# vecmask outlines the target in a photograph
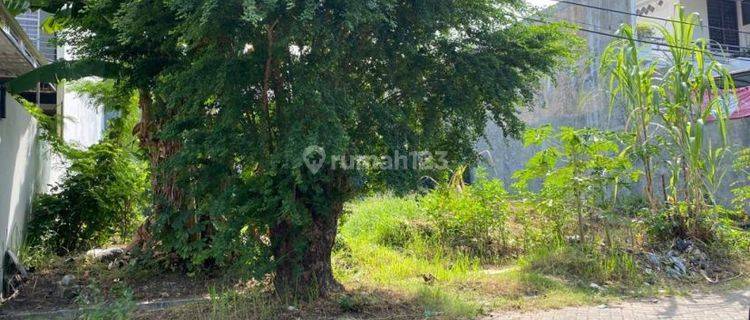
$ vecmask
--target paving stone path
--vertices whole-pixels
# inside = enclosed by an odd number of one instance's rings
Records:
[[[693,320],[750,320],[750,290],[716,295],[694,295],[690,297],[668,297],[646,301],[626,302],[608,305],[581,307],[575,307],[537,312],[524,313],[518,312],[508,312],[496,313],[489,316],[484,320],[529,320],[533,319],[554,320],[595,320],[666,319]]]

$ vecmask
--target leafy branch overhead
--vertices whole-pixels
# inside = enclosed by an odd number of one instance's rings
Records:
[[[112,79],[118,78],[121,71],[121,66],[115,63],[91,60],[72,61],[60,60],[37,68],[25,74],[8,81],[6,85],[8,92],[15,94],[19,94],[25,91],[36,88],[38,83],[57,83],[66,80],[75,80],[91,76]]]

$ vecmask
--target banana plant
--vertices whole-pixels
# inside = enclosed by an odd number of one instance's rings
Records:
[[[86,59],[73,61],[61,60],[37,68],[6,83],[6,87],[9,93],[14,94],[18,94],[32,89],[36,87],[38,83],[57,83],[63,80],[75,80],[91,76],[114,79],[118,77],[122,69],[120,65],[116,63]]]

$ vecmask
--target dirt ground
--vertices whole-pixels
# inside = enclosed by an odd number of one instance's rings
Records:
[[[29,278],[15,296],[0,306],[0,314],[13,312],[46,311],[78,308],[85,304],[84,300],[99,299],[103,301],[113,300],[114,287],[131,288],[134,301],[155,301],[202,297],[207,296],[212,289],[221,290],[229,286],[241,285],[238,277],[216,276],[209,274],[194,275],[181,271],[154,272],[150,270],[135,270],[127,265],[116,268],[109,268],[107,262],[89,261],[85,256],[58,258],[42,270],[29,270]],[[72,280],[65,284],[63,279],[67,276]]]
[[[41,318],[74,316],[73,310],[93,307],[91,300],[108,303],[118,300],[118,288],[127,288],[132,291],[132,300],[139,304],[138,309],[131,317],[144,320],[167,319],[328,319],[345,317],[351,319],[388,318],[411,319],[423,318],[425,312],[417,304],[392,292],[367,290],[354,288],[331,297],[310,303],[281,301],[271,296],[268,284],[242,280],[247,278],[240,273],[223,270],[210,274],[193,273],[183,270],[159,271],[162,267],[138,270],[126,265],[119,268],[109,268],[107,262],[92,261],[82,255],[75,257],[59,258],[38,270],[29,270],[29,277],[16,296],[0,305],[0,318],[32,314],[34,318]],[[211,302],[211,298],[230,292],[248,292],[252,290],[257,293],[253,298],[219,298],[222,302]],[[63,278],[73,276],[74,280],[63,286]],[[191,301],[187,303],[173,303],[179,301]]]

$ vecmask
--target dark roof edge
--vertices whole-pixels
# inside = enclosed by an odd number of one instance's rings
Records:
[[[26,58],[32,66],[32,69],[44,65],[49,64],[47,60],[37,49],[32,43],[28,36],[10,13],[6,9],[2,1],[0,1],[0,28],[6,35],[10,36],[11,42],[13,42],[16,47]]]

